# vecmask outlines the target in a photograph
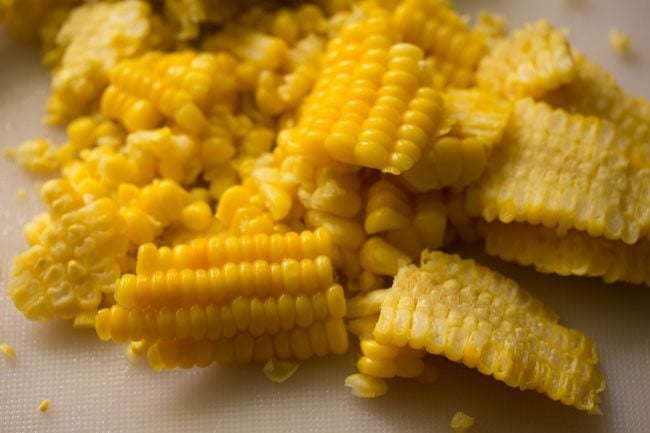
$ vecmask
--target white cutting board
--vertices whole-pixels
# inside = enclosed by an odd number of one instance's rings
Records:
[[[480,256],[470,248],[460,248],[466,255],[477,254],[481,261],[514,278],[561,315],[564,323],[583,331],[597,341],[607,385],[601,406],[604,416],[589,416],[530,391],[520,392],[462,366],[441,360],[441,379],[435,384],[425,385],[404,381],[392,381],[387,396],[373,400],[355,399],[343,385],[344,378],[354,371],[354,350],[347,356],[305,363],[289,381],[277,386],[268,381],[257,366],[231,370],[217,367],[156,374],[144,365],[132,366],[123,358],[123,347],[98,341],[93,332],[76,332],[60,321],[41,324],[26,321],[14,308],[5,291],[12,256],[25,248],[20,228],[40,207],[34,179],[0,156],[0,342],[12,343],[18,353],[13,361],[0,357],[0,432],[159,432],[362,432],[452,432],[448,424],[454,412],[460,409],[476,417],[475,433],[591,433],[645,433],[650,431],[650,288],[620,284],[606,285],[598,280],[541,276],[531,271]],[[504,12],[512,26],[544,15],[560,26],[571,27],[570,39],[584,52],[612,71],[627,90],[650,99],[650,0],[574,0],[574,6],[568,7],[560,0],[469,0],[459,3],[461,10],[472,12],[480,8]],[[48,91],[48,76],[39,66],[37,53],[13,45],[0,35],[0,147],[4,148],[40,135],[56,137],[58,132],[39,125]],[[626,60],[619,59],[608,46],[608,29],[614,24],[631,35],[634,50]],[[51,399],[50,409],[44,414],[36,409],[43,398]],[[17,199],[17,189],[27,190],[26,200]]]

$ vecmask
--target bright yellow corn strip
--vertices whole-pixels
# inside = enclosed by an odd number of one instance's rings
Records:
[[[330,158],[346,163],[380,169],[385,172],[398,173],[409,168],[420,158],[421,150],[435,137],[442,115],[442,99],[437,91],[428,86],[428,76],[421,66],[423,51],[413,44],[396,43],[396,35],[392,32],[389,13],[380,7],[368,10],[364,19],[349,23],[337,38],[331,40],[325,53],[321,71],[313,91],[303,104],[296,127],[288,131],[280,142],[291,153],[307,156],[316,161]]]
[[[333,270],[328,254],[332,253],[331,241],[323,228],[316,233],[307,232],[273,236],[266,235],[196,239],[173,249],[144,244],[138,255],[137,274],[124,274],[118,282],[115,295],[117,304],[98,313],[94,326],[100,338],[120,342],[145,340],[150,345],[148,357],[153,369],[200,366],[214,362],[265,362],[272,358],[303,360],[315,355],[322,356],[328,353],[341,353],[347,350],[347,332],[342,318],[346,315],[346,301],[342,287],[334,282]]]
[[[495,148],[480,182],[470,186],[466,194],[466,205],[469,216],[481,216],[489,222],[497,219],[506,223],[513,221],[556,227],[559,234],[575,229],[588,232],[591,236],[618,239],[630,244],[650,235],[650,170],[633,164],[627,154],[636,144],[609,122],[560,110],[552,110],[547,104],[525,99],[517,102],[501,146]]]
[[[57,316],[68,319],[80,316],[94,316],[101,301],[102,293],[112,293],[115,281],[122,271],[117,260],[126,253],[127,240],[124,234],[125,224],[112,200],[105,198],[86,203],[67,181],[59,179],[46,182],[41,190],[42,198],[48,206],[51,220],[38,237],[38,242],[25,252],[16,257],[8,286],[8,290],[16,307],[30,320],[45,321]]]
[[[439,252],[423,252],[421,267],[409,266],[402,268],[396,277],[392,287],[385,295],[373,334],[378,343],[401,347],[424,348],[430,354],[441,354],[453,361],[461,362],[470,367],[520,389],[533,389],[565,404],[594,413],[598,411],[599,395],[605,385],[603,377],[596,367],[598,356],[593,342],[578,331],[566,328],[557,323],[557,316],[512,281],[472,261]]]
[[[630,158],[640,165],[650,163],[650,103],[646,99],[633,96],[625,92],[608,72],[581,54],[574,51],[574,58],[576,59],[577,75],[574,80],[551,93],[544,99],[552,105],[563,108],[570,112],[576,112],[586,115],[598,116],[611,121],[620,130],[637,144],[631,148]]]
[[[141,246],[138,251],[137,274],[143,276],[150,276],[156,271],[164,271],[172,269],[187,269],[196,270],[208,267],[213,268],[243,262],[252,262],[260,260],[270,263],[279,263],[286,259],[292,259],[296,260],[307,259],[317,260],[321,256],[332,257],[332,239],[328,230],[324,228],[318,228],[312,232],[308,231],[268,235],[262,233],[253,235],[233,236],[217,236],[209,239],[197,238],[186,244],[179,245],[173,248],[165,247],[156,248],[154,244],[146,244]]]
[[[447,85],[455,87],[468,87],[473,84],[476,67],[487,50],[483,36],[477,32],[468,30],[465,20],[452,9],[447,2],[439,0],[404,0],[396,8],[392,17],[393,25],[405,41],[415,44],[422,48],[431,61],[432,70],[436,81],[443,85]]]
[[[494,222],[480,225],[480,231],[485,240],[485,248],[487,253],[508,261],[514,261],[522,265],[533,265],[537,271],[545,273],[554,273],[562,275],[581,275],[602,277],[606,282],[623,281],[639,284],[645,283],[650,286],[650,241],[644,238],[633,245],[601,238],[594,238],[585,233],[572,230],[560,238],[553,229],[516,223],[506,224]]]
[[[141,1],[130,0],[122,2],[87,4],[74,9],[58,33],[56,41],[63,53],[60,65],[53,74],[52,83],[52,95],[48,103],[48,122],[58,122],[85,113],[95,103],[107,83],[106,74],[118,61],[138,55],[148,50],[166,46],[165,33],[160,22],[154,16],[148,3]]]
[[[511,36],[496,44],[489,54],[481,61],[476,75],[478,86],[484,89],[511,99],[526,97],[539,98],[549,91],[571,81],[576,75],[575,63],[567,40],[563,32],[555,28],[547,20],[539,20],[513,32]]]

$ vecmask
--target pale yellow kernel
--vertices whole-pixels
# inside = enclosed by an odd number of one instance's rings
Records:
[[[611,46],[618,54],[623,55],[627,53],[630,49],[631,42],[629,36],[622,32],[615,27],[611,27],[609,31],[609,41]]]
[[[461,411],[457,411],[452,417],[450,425],[456,433],[463,433],[467,431],[474,423],[474,418],[468,415]]]
[[[281,383],[285,381],[295,374],[301,363],[286,361],[284,361],[271,358],[266,363],[263,368],[263,372],[268,379],[275,383]]]
[[[39,411],[44,412],[48,410],[50,404],[50,400],[46,399],[39,404],[38,409]]]
[[[387,390],[387,383],[382,379],[373,377],[360,373],[359,373],[348,376],[345,380],[345,386],[350,388],[354,396],[362,398],[374,398],[386,394]]]
[[[7,358],[14,359],[15,357],[15,349],[10,345],[6,343],[2,343],[4,344],[0,344],[0,352],[4,354]]]

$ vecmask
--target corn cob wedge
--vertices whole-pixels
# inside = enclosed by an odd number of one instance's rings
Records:
[[[496,219],[506,223],[516,221],[555,227],[560,235],[572,229],[588,232],[591,236],[623,241],[632,244],[650,234],[650,168],[636,165],[628,156],[635,143],[608,121],[552,109],[546,104],[527,99],[517,101],[501,146],[495,148],[480,182],[470,186],[466,194],[466,205],[469,216],[482,216],[488,223]]]
[[[392,287],[384,295],[373,335],[378,343],[403,347],[407,345],[416,350],[424,348],[430,354],[441,354],[453,361],[461,362],[470,367],[520,389],[533,389],[565,404],[594,413],[598,412],[599,394],[604,388],[604,379],[596,367],[598,356],[593,342],[579,332],[559,325],[557,315],[519,288],[516,283],[469,260],[438,252],[423,252],[421,267],[409,266],[402,268],[395,279]]]
[[[333,160],[369,167],[396,174],[411,167],[420,157],[422,149],[435,137],[442,115],[442,102],[439,92],[430,87],[428,74],[421,68],[422,50],[415,45],[397,42],[397,35],[392,31],[389,13],[384,8],[367,8],[363,18],[346,26],[338,37],[331,40],[324,55],[321,72],[312,92],[303,104],[296,127],[287,131],[279,144],[286,147],[289,153],[302,155],[317,161]]]
[[[571,81],[576,76],[576,66],[567,40],[562,31],[555,28],[546,20],[539,20],[513,32],[511,36],[496,44],[490,53],[482,59],[476,74],[477,83],[479,87],[511,99],[526,97],[539,98],[549,91]]]
[[[522,265],[533,265],[537,271],[544,273],[555,273],[561,275],[580,275],[601,277],[608,283],[619,281],[650,285],[650,241],[643,239],[632,245],[628,245],[620,241],[614,241],[601,238],[594,238],[585,233],[573,230],[560,238],[552,228],[517,223],[505,224],[498,222],[480,224],[479,229],[485,240],[485,249],[487,253],[507,261],[514,261]]]
[[[124,274],[118,282],[115,296],[117,304],[98,312],[95,327],[100,338],[117,342],[145,341],[149,344],[148,359],[153,369],[206,366],[213,362],[228,363],[265,362],[272,358],[302,360],[331,353],[342,354],[348,347],[347,333],[343,320],[346,313],[346,304],[342,287],[335,283],[329,256],[320,253],[331,252],[331,242],[322,228],[318,233],[290,233],[274,236],[259,235],[255,237],[196,239],[190,244],[180,245],[173,250],[164,247],[157,249],[152,245],[143,245],[139,251],[136,275]]]

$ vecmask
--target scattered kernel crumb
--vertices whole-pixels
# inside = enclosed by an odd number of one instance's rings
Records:
[[[457,411],[453,416],[450,424],[453,430],[457,433],[463,433],[467,431],[474,423],[474,418],[468,415],[461,411]]]
[[[387,385],[385,380],[360,373],[349,375],[345,380],[345,386],[351,389],[353,395],[360,398],[374,398],[387,394]]]
[[[81,314],[74,317],[72,324],[73,328],[78,329],[94,329],[95,323],[95,314],[91,313],[86,314]]]
[[[273,382],[277,383],[281,383],[285,381],[291,377],[297,370],[300,364],[299,363],[283,361],[271,359],[263,366],[263,371],[266,377]]]
[[[629,51],[631,42],[629,36],[623,33],[615,27],[612,27],[609,32],[609,42],[612,47],[618,54],[623,55]]]
[[[13,148],[5,148],[3,151],[4,158],[11,159],[15,158],[16,150]]]
[[[39,411],[44,412],[49,408],[50,400],[46,399],[39,404],[38,409]]]
[[[26,190],[22,189],[18,189],[16,192],[16,196],[18,198],[16,199],[23,200],[27,197],[25,196],[27,195]]]
[[[15,350],[11,345],[4,343],[0,345],[0,352],[4,354],[7,358],[14,359],[15,357]]]
[[[146,353],[150,345],[144,340],[139,341],[130,343],[128,347],[127,347],[125,351],[125,355],[128,361],[132,364],[137,364],[142,358]]]

